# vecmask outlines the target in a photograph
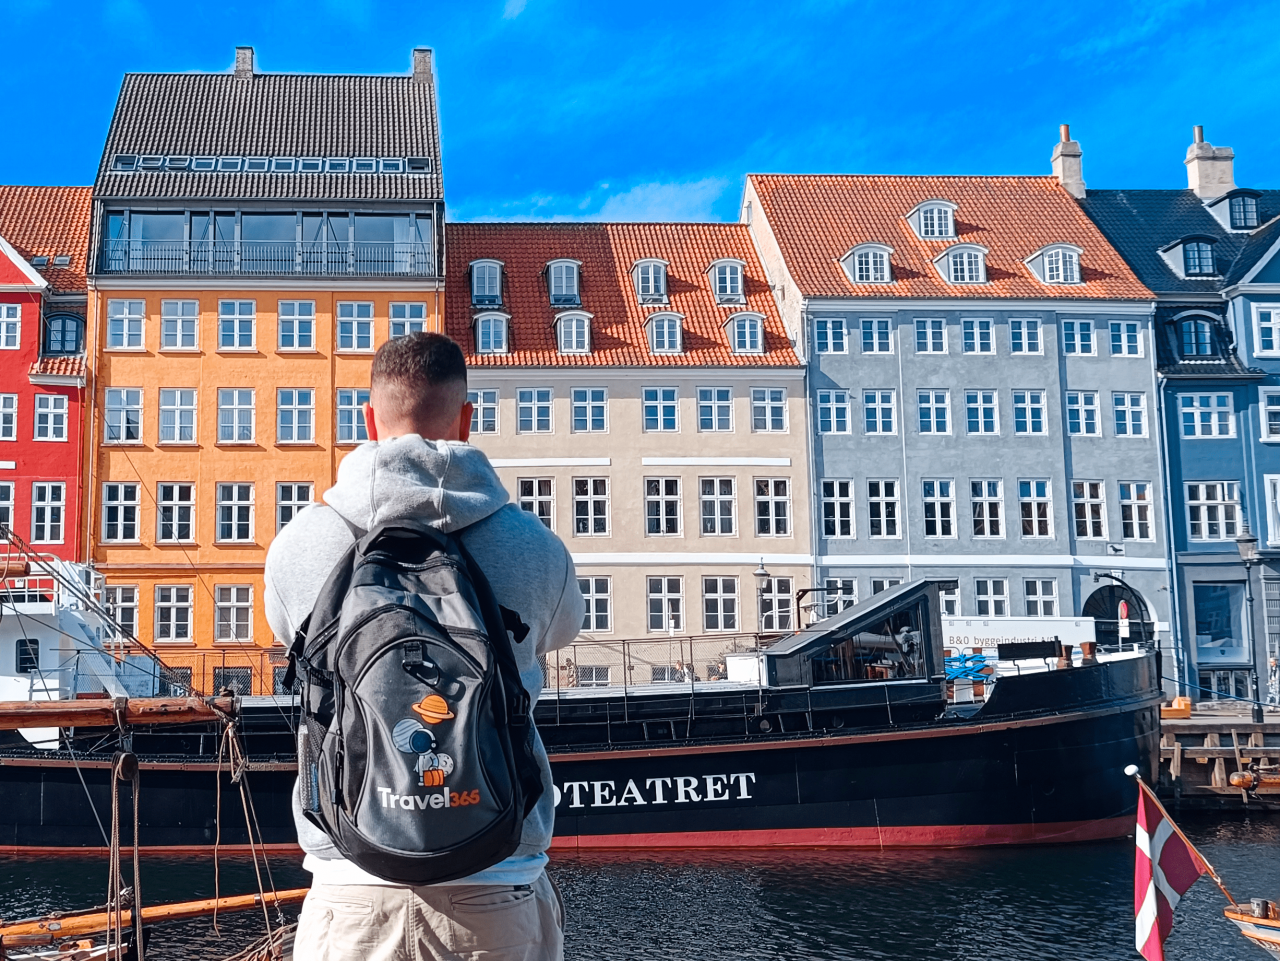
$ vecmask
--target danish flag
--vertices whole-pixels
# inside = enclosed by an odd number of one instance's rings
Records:
[[[1140,794],[1137,814],[1135,884],[1136,948],[1147,961],[1164,961],[1163,943],[1172,926],[1174,909],[1183,895],[1202,874],[1213,871],[1176,828],[1160,803],[1145,784],[1139,781]]]

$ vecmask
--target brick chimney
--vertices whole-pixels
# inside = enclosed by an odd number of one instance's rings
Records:
[[[1234,154],[1230,147],[1215,147],[1204,141],[1203,127],[1197,124],[1193,129],[1193,142],[1188,149],[1185,161],[1187,168],[1189,188],[1202,200],[1212,200],[1235,189],[1233,168]]]
[[[255,55],[254,48],[250,46],[237,46],[235,56],[234,77],[239,80],[251,80],[255,73]]]
[[[412,75],[414,80],[421,83],[429,84],[433,83],[433,52],[431,48],[425,47],[417,47],[412,52]]]
[[[1060,124],[1060,142],[1055,145],[1051,157],[1052,171],[1067,192],[1077,199],[1084,199],[1086,191],[1082,175],[1082,151],[1078,142],[1070,139],[1069,124]]]

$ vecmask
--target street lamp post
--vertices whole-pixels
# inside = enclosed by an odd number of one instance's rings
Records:
[[[1254,600],[1252,590],[1251,568],[1259,559],[1258,538],[1252,534],[1246,521],[1239,536],[1236,539],[1236,545],[1246,572],[1246,601],[1247,605],[1246,634],[1251,658],[1255,658],[1250,675],[1253,696],[1252,715],[1253,722],[1260,724],[1264,722],[1264,714],[1260,700],[1259,681],[1256,665],[1256,655],[1254,635]]]
[[[763,603],[765,586],[771,574],[765,568],[762,557],[758,568],[753,572],[757,585],[757,634],[764,634],[764,614]]]

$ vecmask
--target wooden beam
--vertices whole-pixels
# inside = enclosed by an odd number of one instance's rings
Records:
[[[49,727],[115,727],[118,719],[127,725],[166,725],[219,720],[219,712],[234,714],[236,710],[235,697],[222,697],[210,699],[190,698],[106,698],[67,700],[0,702],[0,730]]]

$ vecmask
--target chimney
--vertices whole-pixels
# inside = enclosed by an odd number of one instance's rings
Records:
[[[430,85],[433,81],[433,52],[431,48],[425,47],[417,47],[412,52],[412,76],[415,81]]]
[[[1085,183],[1082,177],[1082,151],[1078,142],[1070,139],[1069,124],[1060,124],[1060,142],[1056,144],[1051,156],[1052,171],[1067,192],[1077,199],[1083,199],[1085,195]]]
[[[1189,188],[1202,200],[1212,200],[1235,189],[1233,169],[1234,153],[1230,147],[1215,147],[1204,141],[1203,127],[1197,124],[1193,129],[1193,142],[1188,149],[1185,161],[1187,168]]]
[[[255,73],[255,57],[254,48],[250,46],[237,46],[235,56],[234,77],[239,80],[251,80]]]

